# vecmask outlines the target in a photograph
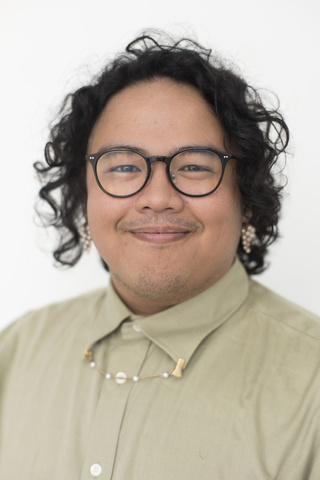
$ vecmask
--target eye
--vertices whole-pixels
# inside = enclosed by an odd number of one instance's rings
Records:
[[[114,167],[109,170],[109,172],[121,172],[125,173],[136,172],[142,171],[136,166],[127,164],[129,165],[119,165]]]
[[[180,170],[185,171],[193,172],[200,171],[210,171],[210,169],[205,167],[201,165],[189,164],[191,165],[186,165],[182,168],[180,168]]]
[[[219,157],[213,152],[209,150],[187,150],[179,153],[174,157],[171,166],[177,175],[196,180],[200,180],[209,176],[221,174],[221,162]]]

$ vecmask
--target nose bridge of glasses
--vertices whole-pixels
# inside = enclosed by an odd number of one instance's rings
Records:
[[[150,179],[153,175],[151,168],[152,164],[154,164],[157,162],[159,162],[164,163],[166,175],[169,179],[170,181],[169,166],[171,159],[171,157],[163,156],[150,156],[152,157],[147,157],[147,162],[149,162],[149,169],[148,167],[149,172],[148,177],[147,176],[149,182],[150,180]]]
[[[161,156],[150,156],[152,157],[148,157],[148,159],[150,163],[150,166],[152,163],[159,162],[157,161],[161,162],[166,163],[164,164],[168,165],[171,159],[171,157]]]

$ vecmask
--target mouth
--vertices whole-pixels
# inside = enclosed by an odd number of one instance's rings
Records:
[[[137,239],[145,242],[159,245],[168,244],[179,241],[187,237],[191,233],[190,230],[169,226],[168,227],[163,226],[159,227],[143,227],[129,230],[128,232]]]
[[[195,220],[183,219],[171,216],[161,217],[157,217],[153,215],[150,215],[145,217],[132,220],[123,220],[118,225],[118,231],[128,234],[133,238],[138,241],[144,242],[156,246],[170,246],[170,244],[185,240],[192,235],[201,232],[201,224]]]

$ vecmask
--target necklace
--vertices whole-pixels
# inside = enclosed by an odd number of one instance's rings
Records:
[[[94,360],[92,350],[89,350],[88,344],[86,345],[81,359],[88,359],[90,367],[96,370],[101,374],[108,380],[114,379],[118,384],[122,384],[129,380],[136,382],[143,380],[157,378],[162,378],[166,379],[172,376],[178,378],[182,377],[182,370],[185,363],[185,359],[179,358],[175,366],[171,372],[165,372],[149,376],[142,376],[136,375],[129,377],[123,372],[119,372],[115,375],[104,371],[97,366]]]

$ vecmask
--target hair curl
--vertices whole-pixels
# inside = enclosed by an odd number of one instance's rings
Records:
[[[257,237],[249,255],[244,251],[240,241],[237,253],[249,274],[259,273],[265,268],[265,257],[269,245],[277,238],[282,186],[273,172],[273,168],[280,154],[285,151],[289,140],[288,128],[277,108],[267,109],[257,91],[246,83],[242,78],[213,55],[212,51],[204,48],[193,40],[185,39],[174,41],[167,39],[163,45],[150,35],[144,35],[137,38],[126,47],[126,51],[110,62],[92,84],[83,87],[66,97],[60,112],[59,121],[51,128],[50,139],[45,148],[46,166],[38,162],[33,164],[43,184],[38,195],[51,207],[51,214],[39,213],[45,225],[55,227],[60,234],[60,242],[53,255],[56,261],[63,265],[74,266],[83,253],[80,230],[84,221],[86,197],[85,174],[85,156],[90,133],[100,114],[111,97],[126,87],[141,82],[165,77],[195,87],[209,104],[224,129],[229,150],[239,159],[236,165],[238,182],[245,210],[250,216],[250,222],[256,229]]]

